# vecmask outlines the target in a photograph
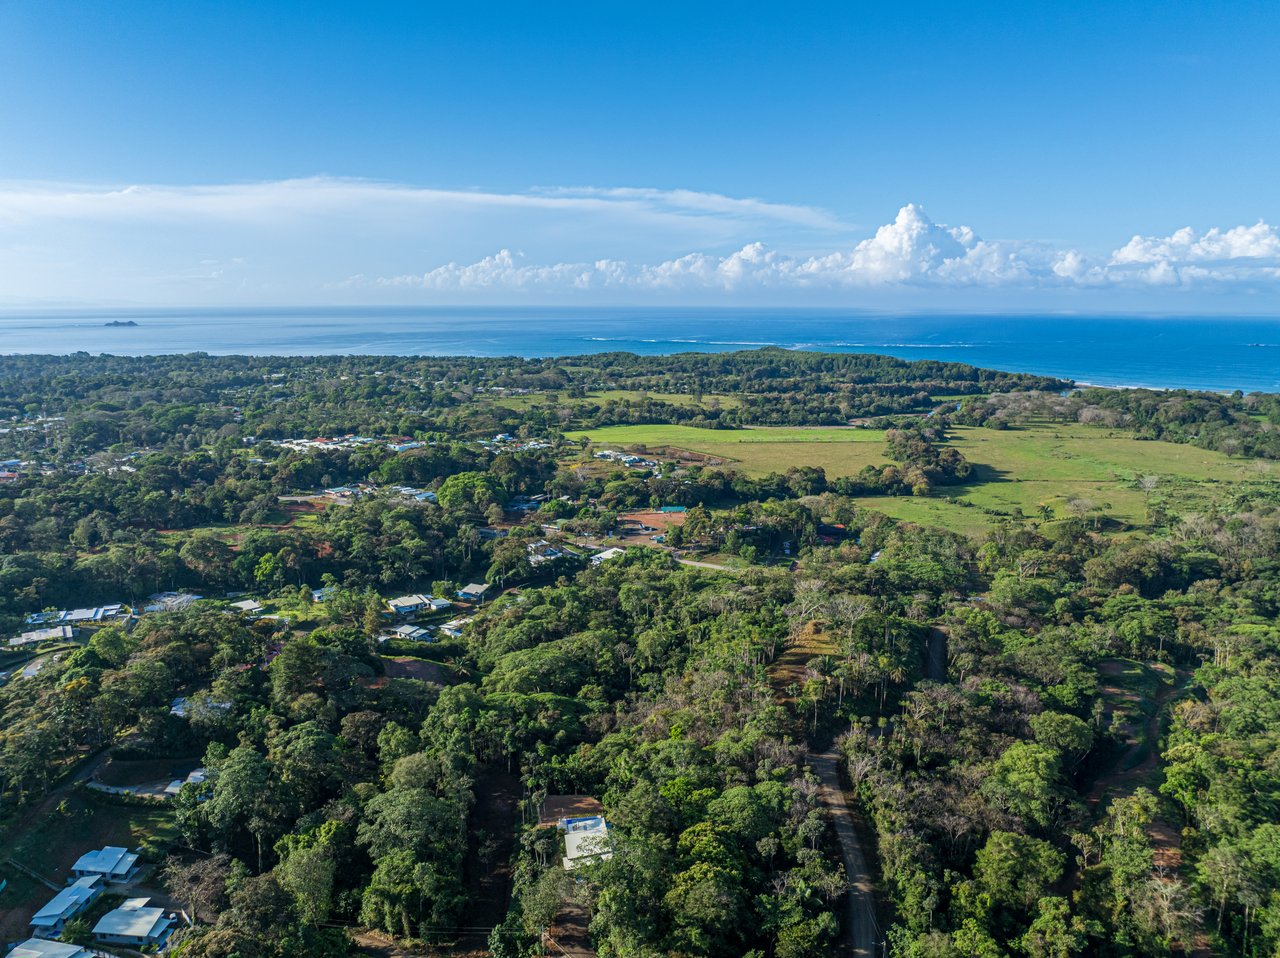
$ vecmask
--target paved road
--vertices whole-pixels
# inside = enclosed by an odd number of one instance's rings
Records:
[[[841,758],[832,746],[822,753],[810,753],[809,764],[820,780],[820,797],[829,813],[839,840],[844,864],[850,888],[845,898],[847,908],[844,921],[851,954],[856,958],[876,958],[880,953],[881,934],[876,920],[873,883],[841,784],[839,772]]]

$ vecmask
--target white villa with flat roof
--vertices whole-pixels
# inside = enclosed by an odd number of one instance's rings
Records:
[[[100,875],[81,877],[60,891],[33,916],[29,923],[34,935],[54,937],[60,934],[68,921],[86,908],[100,896],[104,887],[104,883]]]
[[[130,881],[136,876],[138,869],[138,855],[122,847],[109,846],[83,855],[72,867],[72,873],[76,878],[100,876],[108,883],[117,883]]]
[[[148,907],[149,898],[127,899],[121,906],[105,914],[94,927],[93,936],[105,942],[137,946],[158,945],[166,941],[177,920],[172,916],[166,915],[163,907]]]
[[[612,858],[612,845],[609,835],[609,828],[603,817],[593,816],[588,818],[563,820],[559,825],[565,834],[565,852],[563,858],[563,866],[566,871],[572,871],[581,866]]]

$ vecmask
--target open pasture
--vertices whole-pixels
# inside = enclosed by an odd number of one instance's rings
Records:
[[[1190,445],[1137,439],[1126,433],[1082,425],[1045,423],[1003,430],[953,426],[947,444],[959,449],[976,469],[972,482],[938,489],[932,498],[866,497],[861,503],[903,520],[939,525],[971,534],[981,533],[999,515],[1067,517],[1075,513],[1102,513],[1136,527],[1146,524],[1148,503],[1164,502],[1176,511],[1207,509],[1225,495],[1280,489],[1280,464],[1231,457]],[[708,430],[679,425],[612,426],[573,434],[571,438],[588,437],[594,444],[653,450],[672,446],[722,458],[751,476],[784,471],[792,465],[820,466],[833,478],[889,462],[881,431],[831,427],[810,428],[788,427],[735,430]],[[1154,476],[1155,487],[1149,494],[1137,486],[1138,478]],[[949,498],[966,501],[970,506],[945,501]]]
[[[492,399],[493,403],[509,409],[520,410],[547,404],[549,395],[556,395],[556,405],[602,405],[611,401],[624,401],[637,402],[645,398],[677,406],[718,406],[725,409],[738,407],[741,403],[739,396],[704,394],[698,403],[692,394],[655,392],[643,392],[639,390],[613,389],[589,391],[584,398],[570,398],[562,392],[536,392],[518,395],[497,396]]]

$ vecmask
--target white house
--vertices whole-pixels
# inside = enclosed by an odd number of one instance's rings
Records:
[[[88,622],[99,623],[120,617],[123,613],[123,605],[118,603],[101,607],[76,609],[64,613],[62,621],[69,624]]]
[[[167,940],[176,923],[174,915],[166,915],[164,909],[159,907],[148,907],[149,898],[127,899],[121,906],[105,914],[94,927],[93,936],[105,942],[136,946],[161,945]]]
[[[15,946],[8,954],[7,958],[94,958],[94,953],[79,946],[40,938],[31,938]]]
[[[76,878],[100,876],[108,883],[117,883],[130,881],[136,876],[138,869],[138,855],[122,847],[108,846],[81,856],[72,867],[71,871]]]
[[[605,550],[592,557],[591,561],[593,565],[598,565],[602,563],[619,557],[625,555],[625,549],[614,547]]]
[[[201,767],[195,769],[186,776],[185,779],[176,779],[170,782],[165,789],[165,795],[168,797],[176,797],[180,792],[182,787],[186,784],[201,784],[207,781],[208,777],[208,772],[206,768]]]
[[[61,934],[66,922],[85,909],[101,895],[105,884],[100,876],[94,875],[77,879],[70,885],[60,891],[33,916],[29,923],[33,934],[42,937],[53,937]]]
[[[392,629],[387,637],[412,641],[431,641],[431,633],[426,629],[418,626],[408,625],[402,625]]]
[[[25,623],[29,625],[47,625],[64,624],[71,625],[84,623],[99,624],[123,617],[127,614],[125,608],[122,604],[118,603],[100,607],[90,607],[67,610],[33,613],[26,616]]]
[[[426,595],[418,594],[397,597],[387,600],[387,607],[394,616],[410,616],[418,614],[430,606],[431,597]]]
[[[562,550],[544,539],[531,543],[526,547],[529,561],[531,565],[536,565],[562,558],[565,554]]]
[[[249,617],[255,617],[261,614],[264,610],[262,605],[256,601],[251,599],[244,600],[231,603],[231,608],[236,610]]]

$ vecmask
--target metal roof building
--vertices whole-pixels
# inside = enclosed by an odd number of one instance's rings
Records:
[[[72,867],[72,873],[78,877],[99,875],[109,882],[119,882],[131,879],[137,871],[138,855],[122,847],[109,846],[83,855]]]
[[[107,913],[98,921],[93,930],[94,936],[104,941],[123,944],[142,945],[159,944],[167,939],[175,923],[175,918],[166,915],[162,907],[148,907],[149,898],[127,899],[121,906]]]
[[[103,882],[101,876],[93,875],[80,878],[60,891],[33,916],[29,923],[35,933],[56,935],[61,932],[66,922],[90,905],[103,892]]]
[[[94,958],[93,953],[77,945],[37,938],[31,938],[15,946],[13,950],[9,952],[7,958]]]

